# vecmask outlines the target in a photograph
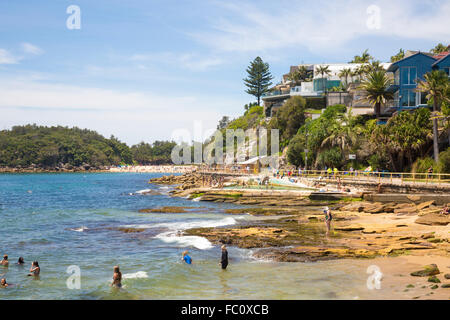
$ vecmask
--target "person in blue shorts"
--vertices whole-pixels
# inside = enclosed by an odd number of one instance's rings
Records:
[[[192,264],[192,258],[188,255],[188,251],[187,250],[183,252],[183,256],[182,260],[183,260],[188,264]]]

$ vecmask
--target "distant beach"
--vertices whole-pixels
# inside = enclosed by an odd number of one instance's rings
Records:
[[[195,166],[188,166],[166,165],[148,165],[146,166],[129,166],[113,167],[109,168],[108,172],[133,172],[138,173],[136,172],[149,173],[186,173],[195,171],[198,168]]]

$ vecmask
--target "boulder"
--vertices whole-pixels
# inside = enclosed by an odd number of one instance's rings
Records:
[[[365,206],[363,210],[365,212],[374,214],[384,212],[384,210],[385,206],[381,203],[373,203],[373,204]]]
[[[432,232],[429,232],[431,233],[422,234],[421,237],[423,239],[427,239],[434,238],[434,234],[436,233]]]
[[[428,282],[437,283],[441,283],[441,282],[434,274],[432,277],[431,275],[428,279]]]
[[[446,274],[443,276],[447,279],[450,279],[450,274]]]
[[[436,264],[432,264],[425,266],[423,270],[416,271],[411,273],[411,276],[415,276],[422,277],[430,276],[439,274],[440,272]]]
[[[427,208],[434,204],[435,204],[435,200],[433,200],[429,201],[423,202],[417,205],[417,209],[420,210]]]
[[[445,226],[450,223],[450,215],[444,215],[436,213],[430,213],[432,214],[427,214],[419,217],[419,218],[415,220],[415,223],[427,225],[438,225]]]
[[[415,214],[419,212],[415,206],[404,206],[406,207],[394,209],[394,213],[397,214],[401,215],[410,214]]]

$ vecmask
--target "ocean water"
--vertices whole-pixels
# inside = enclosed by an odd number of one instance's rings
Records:
[[[0,267],[0,273],[12,286],[6,289],[0,289],[0,299],[354,299],[369,294],[366,287],[366,268],[370,263],[347,263],[339,261],[312,263],[279,263],[253,259],[251,250],[229,247],[230,265],[225,272],[219,267],[220,247],[211,244],[206,238],[179,235],[186,228],[233,225],[255,217],[244,215],[227,215],[223,213],[224,209],[236,206],[229,204],[216,204],[171,197],[167,194],[171,187],[148,184],[148,180],[161,174],[127,173],[65,173],[61,174],[0,174],[0,255],[9,254],[10,268]],[[176,214],[158,213],[138,213],[139,208],[157,208],[163,206],[185,206],[196,207],[187,213]],[[113,265],[119,265],[123,275],[123,288],[119,290],[110,288]],[[81,273],[79,289],[68,288],[67,281],[71,275],[68,271],[69,266],[77,266]],[[41,268],[40,280],[26,276],[33,260],[38,260]],[[186,265],[181,260],[181,252],[188,249],[193,259],[193,265]],[[15,263],[20,255],[25,258],[25,266],[19,266]],[[126,228],[141,228],[143,232],[125,233]],[[162,194],[156,195],[146,195],[141,191],[149,189]]]

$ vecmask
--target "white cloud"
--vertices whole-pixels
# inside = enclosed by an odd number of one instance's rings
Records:
[[[25,53],[36,55],[39,55],[44,53],[44,51],[40,48],[30,43],[22,43],[22,48]]]
[[[20,60],[20,58],[18,57],[13,56],[9,51],[0,48],[0,64],[17,64]]]
[[[376,35],[442,41],[450,39],[450,1],[435,1],[431,4],[404,0],[394,1],[389,0],[371,1],[316,1],[282,2],[275,6],[273,2],[265,3],[228,2],[224,4],[217,4],[222,8],[220,17],[211,17],[213,31],[202,31],[189,34],[194,38],[218,50],[240,52],[268,50],[299,46],[304,46],[313,51],[336,48],[342,46],[347,42],[361,36],[370,35]],[[367,12],[367,8],[373,4],[380,8],[381,20],[380,29],[367,27],[367,21],[370,17]],[[419,5],[425,6],[427,10],[417,10]],[[231,18],[223,18],[225,10]]]
[[[130,61],[155,63],[159,64],[161,63],[194,71],[205,71],[213,67],[221,65],[225,63],[225,59],[215,56],[207,56],[205,57],[197,54],[191,53],[182,53],[178,54],[169,52],[161,52],[163,53],[137,54],[130,57]],[[141,69],[144,65],[140,65]]]
[[[150,141],[157,139],[169,139],[174,131],[181,128],[193,132],[194,122],[199,121],[203,123],[204,129],[214,128],[222,115],[220,110],[228,110],[230,106],[240,104],[240,102],[218,97],[202,97],[198,98],[172,95],[168,96],[147,92],[131,92],[99,88],[93,88],[26,80],[22,79],[0,79],[0,111],[2,115],[0,119],[0,129],[9,128],[14,125],[33,123],[41,125],[52,125],[75,126],[96,130],[106,136],[113,134],[129,144],[137,143],[143,140]]]

